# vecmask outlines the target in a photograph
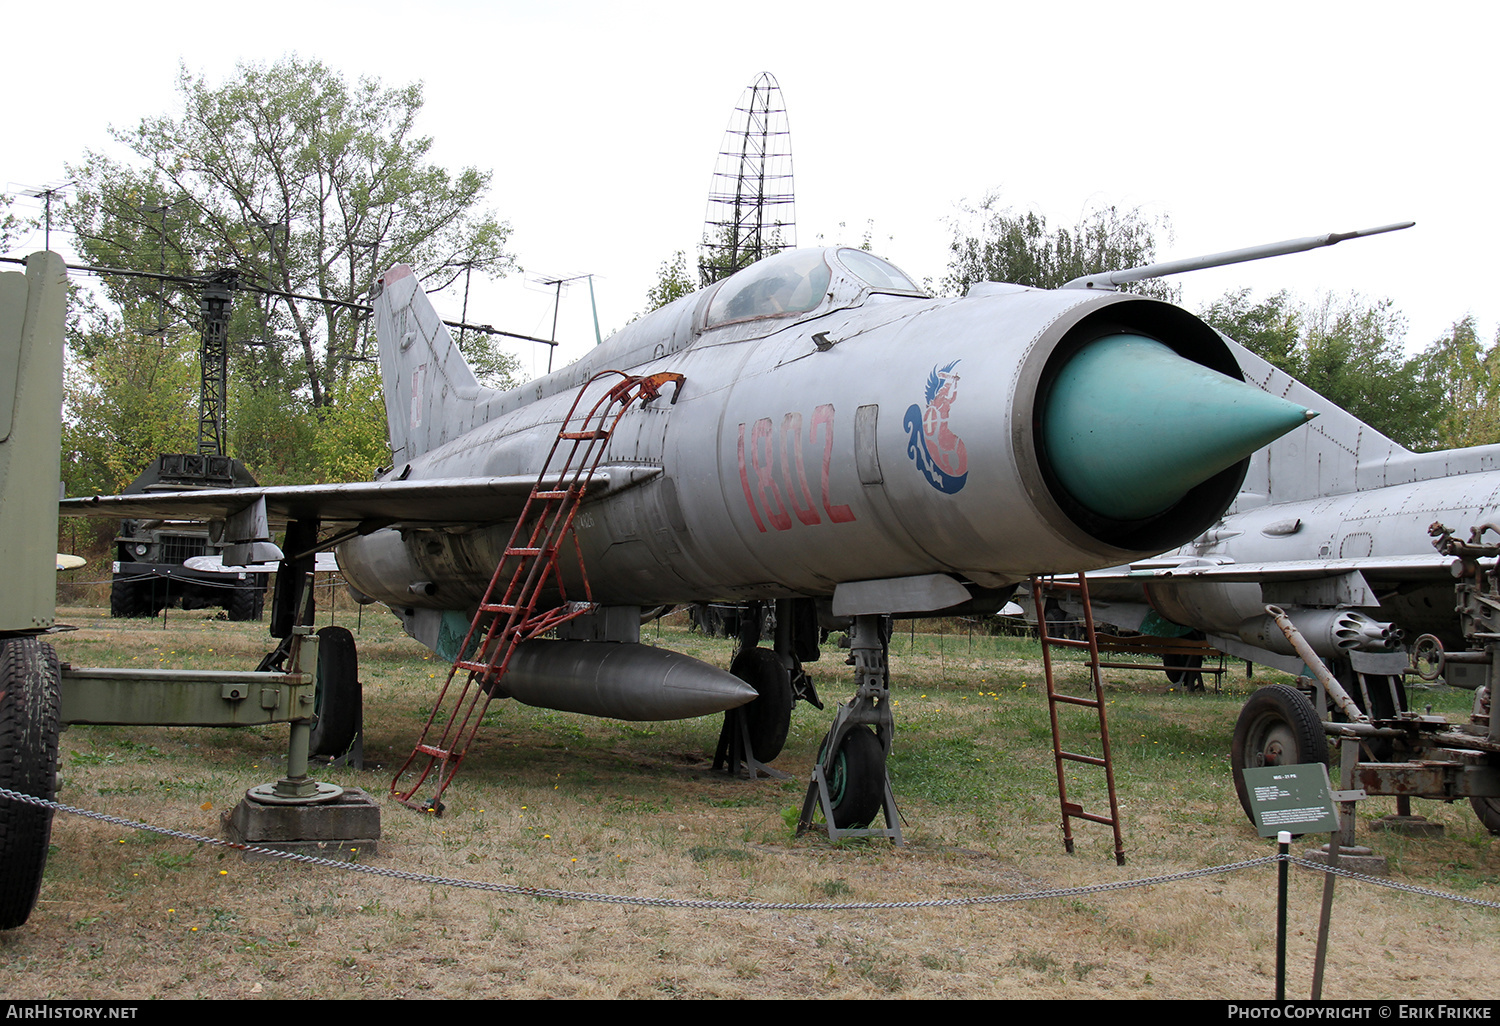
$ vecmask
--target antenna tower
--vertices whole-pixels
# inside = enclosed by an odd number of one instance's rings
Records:
[[[792,160],[789,128],[784,99],[774,76],[764,71],[747,88],[730,119],[717,159],[709,195],[699,262],[701,285],[709,285],[762,258],[796,245]]]

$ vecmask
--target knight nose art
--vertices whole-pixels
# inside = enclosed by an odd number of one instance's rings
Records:
[[[925,387],[925,408],[914,404],[909,407],[904,418],[904,426],[909,433],[908,454],[932,486],[942,492],[952,494],[962,490],[967,480],[967,454],[964,442],[948,427],[949,416],[958,394],[959,375],[952,372],[960,361],[956,360],[942,367],[934,367]]]

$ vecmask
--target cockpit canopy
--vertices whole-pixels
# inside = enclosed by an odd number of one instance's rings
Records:
[[[704,328],[764,318],[811,312],[828,298],[842,293],[851,296],[874,292],[921,296],[926,295],[895,266],[863,250],[843,248],[789,250],[761,260],[724,280],[708,306]]]

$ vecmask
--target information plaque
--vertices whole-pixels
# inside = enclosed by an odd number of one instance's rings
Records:
[[[1241,773],[1250,800],[1251,812],[1260,837],[1272,837],[1284,830],[1294,834],[1331,833],[1338,829],[1338,818],[1334,805],[1326,766],[1321,763],[1245,768]]]

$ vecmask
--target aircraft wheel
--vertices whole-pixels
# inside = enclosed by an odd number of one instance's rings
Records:
[[[1163,657],[1164,664],[1169,668],[1165,671],[1169,682],[1190,691],[1202,691],[1204,687],[1200,670],[1203,662],[1203,656],[1167,653]]]
[[[53,647],[33,638],[13,638],[0,642],[0,788],[50,800],[55,797],[60,711],[60,669]],[[47,858],[53,814],[52,810],[0,798],[0,929],[13,929],[25,923],[35,906]]]
[[[747,722],[751,745],[755,759],[768,764],[782,752],[788,735],[794,698],[789,672],[773,651],[757,647],[742,651],[733,662],[730,672],[756,689],[758,697],[743,707]]]
[[[846,733],[834,762],[828,784],[835,827],[841,829],[861,828],[869,825],[882,808],[885,784],[885,751],[876,734],[865,726],[855,726]]]
[[[1259,689],[1252,694],[1239,715],[1233,735],[1231,760],[1234,783],[1242,808],[1252,820],[1251,805],[1243,774],[1245,768],[1327,762],[1329,754],[1327,742],[1320,721],[1311,704],[1301,692],[1287,685],[1274,684]]]
[[[309,751],[314,756],[337,757],[347,752],[354,741],[362,721],[362,691],[358,676],[357,652],[352,634],[345,628],[330,625],[319,630],[318,681],[316,696],[316,710],[319,718],[311,733]]]

